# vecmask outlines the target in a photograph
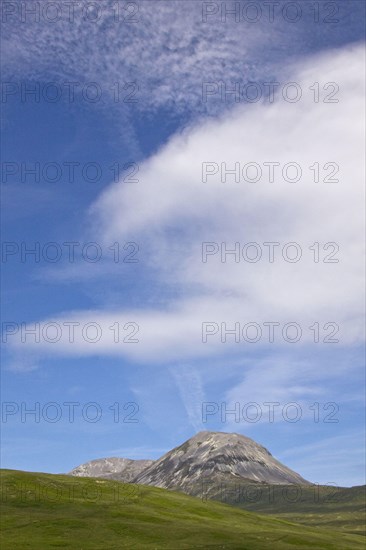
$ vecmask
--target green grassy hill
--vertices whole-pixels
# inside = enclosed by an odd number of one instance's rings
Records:
[[[364,549],[364,539],[360,536],[300,525],[267,516],[262,516],[223,504],[210,501],[204,502],[200,499],[162,489],[91,478],[72,478],[65,476],[2,470],[1,475],[2,486],[1,543],[2,550],[46,550],[56,548],[84,550],[145,549],[180,549],[213,548],[250,550],[323,549]]]
[[[354,534],[366,535],[365,511],[365,486],[348,488],[333,488],[320,486],[315,488],[315,491],[305,487],[299,500],[294,503],[287,503],[287,507],[283,506],[280,511],[278,507],[272,506],[271,513],[279,518],[285,519],[306,525],[323,527],[329,529],[335,529]],[[259,513],[269,513],[267,506],[257,506],[253,507],[249,506],[247,509],[256,511]]]
[[[354,534],[365,535],[365,486],[359,486],[348,488],[325,486],[272,486],[257,484],[227,484],[219,496],[220,500],[249,511],[276,516],[278,518],[315,527],[323,527],[329,529],[335,529]]]

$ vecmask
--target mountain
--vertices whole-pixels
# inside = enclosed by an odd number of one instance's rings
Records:
[[[287,484],[311,485],[304,478],[275,459],[268,450],[251,439],[239,434],[230,433],[202,431],[182,444],[167,453],[135,477],[133,481],[135,483],[182,491],[188,494],[203,497],[208,493],[210,498],[214,497],[220,485],[234,482],[278,484]]]
[[[69,472],[69,475],[81,477],[95,477],[118,480],[125,482],[130,482],[140,473],[145,469],[153,464],[154,460],[134,460],[123,458],[118,458],[112,457],[93,460],[78,466]]]
[[[258,486],[291,485],[311,486],[309,482],[274,458],[268,450],[251,439],[240,434],[219,432],[202,431],[179,446],[171,450],[157,460],[134,460],[122,458],[104,458],[90,461],[73,469],[68,475],[83,477],[97,477],[153,486],[180,491],[206,499],[214,499],[233,504],[240,504],[247,500],[243,494]]]

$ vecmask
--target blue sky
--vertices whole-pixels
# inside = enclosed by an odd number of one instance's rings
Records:
[[[247,2],[237,2],[238,17],[222,14],[221,2],[159,1],[119,3],[102,0],[89,13],[77,8],[71,21],[64,2],[56,2],[59,12],[22,13],[22,1],[3,5],[2,163],[2,288],[3,354],[2,358],[3,442],[2,467],[62,473],[85,461],[107,455],[154,459],[200,430],[236,431],[260,442],[279,459],[313,482],[347,485],[363,484],[364,323],[363,318],[363,183],[364,3],[358,1],[320,2],[318,15],[304,2],[274,7],[273,22],[264,2],[255,2],[257,13],[245,11]],[[277,82],[272,102],[268,95],[268,82]],[[37,322],[40,333],[39,343],[29,331]],[[269,242],[276,243],[273,262],[269,261]],[[260,90],[260,100],[253,102],[250,90]],[[271,343],[267,323],[276,323]],[[222,341],[224,328],[237,331]],[[223,169],[237,170],[223,181]],[[269,181],[269,162],[274,168],[274,182]],[[32,167],[40,171],[39,177],[25,171]],[[262,256],[257,262],[248,261],[259,251]],[[300,251],[299,262],[290,261]],[[236,248],[236,256],[224,253]],[[37,254],[24,254],[33,247]]]

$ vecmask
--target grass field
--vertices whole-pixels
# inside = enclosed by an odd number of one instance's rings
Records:
[[[325,486],[315,486],[311,487],[303,486],[273,486],[262,491],[262,498],[256,498],[254,503],[244,499],[239,504],[241,508],[263,514],[269,514],[282,519],[315,527],[323,527],[329,529],[335,529],[350,533],[364,535],[366,527],[365,518],[365,486],[361,486],[349,488],[344,488]]]
[[[43,550],[59,548],[86,550],[143,549],[192,549],[203,548],[255,550],[267,549],[282,550],[298,548],[305,549],[364,549],[364,538],[360,536],[297,524],[271,517],[259,515],[223,504],[207,501],[162,489],[90,478],[71,478],[67,476],[1,470],[2,489],[1,540],[1,550]]]
[[[319,499],[314,501],[313,495],[305,493],[304,498],[297,503],[291,505],[292,509],[280,512],[273,509],[272,513],[278,517],[306,525],[323,527],[329,529],[335,529],[354,534],[366,535],[365,510],[365,486],[359,487],[336,489],[332,489],[325,487],[316,488]],[[264,512],[263,508],[260,513]]]

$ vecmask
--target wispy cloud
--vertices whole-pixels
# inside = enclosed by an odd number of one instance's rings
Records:
[[[198,370],[188,365],[178,365],[172,372],[175,379],[185,408],[188,416],[189,421],[196,431],[200,431],[203,427],[202,420],[202,403],[206,400],[201,377]]]
[[[248,57],[254,59],[258,54],[258,48],[263,49],[271,40],[268,27],[256,25],[247,26],[245,33],[232,33],[234,21],[223,26],[219,20],[202,23],[202,6],[195,1],[177,2],[173,1],[135,2],[139,10],[136,24],[115,20],[111,17],[115,3],[111,0],[106,0],[98,21],[91,23],[81,16],[75,17],[72,24],[66,20],[51,24],[46,21],[35,23],[30,16],[23,29],[20,42],[16,24],[8,23],[3,40],[4,58],[9,64],[4,67],[5,71],[10,69],[17,74],[35,78],[48,74],[50,78],[61,81],[66,77],[71,80],[101,83],[111,102],[115,96],[116,82],[121,84],[122,89],[125,82],[136,82],[139,88],[137,108],[149,109],[169,106],[179,110],[194,105],[204,109],[201,99],[202,82],[223,79],[230,81],[239,75],[242,79],[247,80],[259,75],[265,77],[269,67],[248,62]],[[280,31],[283,21],[279,20],[270,26],[272,39]],[[47,46],[51,42],[59,45],[51,50]],[[120,108],[127,106],[121,102]]]
[[[364,446],[364,430],[354,431],[331,437],[325,437],[319,441],[303,445],[297,445],[281,452],[279,458],[299,471],[301,471],[305,478],[311,479],[315,483],[346,486],[359,485],[365,483],[364,456],[365,451]]]
[[[28,17],[20,36],[17,16],[8,17],[3,39],[4,74],[26,78],[81,82],[97,82],[103,86],[103,99],[99,105],[114,103],[116,83],[135,82],[139,85],[137,109],[148,110],[161,108],[166,109],[216,112],[224,107],[225,103],[202,102],[202,83],[224,81],[230,87],[236,82],[267,81],[284,70],[283,56],[286,49],[292,52],[291,62],[312,48],[323,48],[325,32],[329,46],[342,42],[341,32],[330,32],[329,25],[322,25],[321,36],[304,1],[303,17],[294,25],[278,14],[270,23],[266,8],[257,24],[242,20],[239,25],[231,15],[224,22],[220,16],[208,18],[206,22],[202,19],[203,3],[192,0],[178,1],[139,1],[133,3],[138,11],[135,23],[128,23],[124,4],[117,18],[115,0],[105,0],[96,20],[90,22],[76,6],[74,19],[64,17],[50,23],[44,16],[38,23],[33,16]],[[359,3],[349,1],[345,10],[341,4],[342,25],[354,13],[353,28],[357,27],[357,12],[360,8]],[[354,29],[353,40],[363,35],[361,20],[358,35]],[[126,104],[122,101],[117,105],[121,112],[126,112]],[[56,44],[50,49],[49,44]]]

